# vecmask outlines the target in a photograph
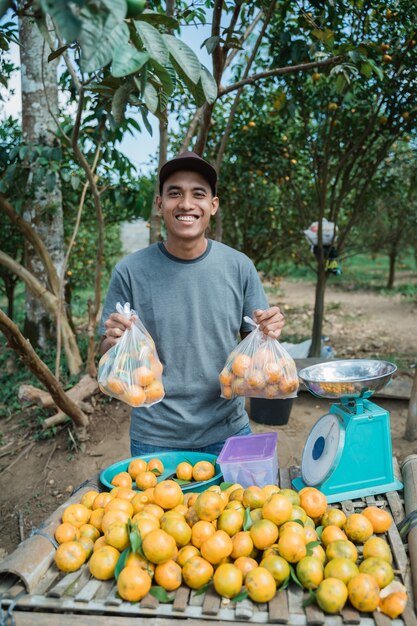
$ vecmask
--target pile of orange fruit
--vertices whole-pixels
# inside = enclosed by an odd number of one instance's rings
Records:
[[[255,602],[269,602],[279,589],[295,583],[310,591],[315,601],[325,613],[338,614],[348,602],[360,612],[381,611],[393,619],[404,611],[407,601],[406,589],[394,576],[391,551],[384,535],[392,523],[391,513],[376,506],[369,506],[348,516],[339,508],[328,506],[325,495],[313,487],[307,487],[298,492],[273,485],[244,487],[228,483],[210,488],[200,493],[183,493],[179,484],[173,480],[163,480],[140,494],[127,487],[117,486],[108,492],[89,491],[83,495],[80,503],[70,504],[64,511],[61,524],[56,528],[55,537],[59,544],[55,556],[56,567],[65,572],[75,571],[87,561],[91,575],[100,580],[117,579],[118,594],[126,601],[137,602],[147,594],[171,593],[184,584],[197,591],[212,585],[220,596],[237,600],[248,597]]]
[[[126,354],[118,354],[119,344],[113,347],[101,357],[98,370],[98,380],[101,391],[124,402],[133,407],[149,406],[161,400],[164,396],[164,389],[162,381],[163,367],[154,348],[149,342],[144,340],[138,344],[137,348]]]
[[[265,346],[260,348],[252,355],[241,352],[232,352],[219,376],[222,397],[229,399],[239,396],[273,399],[291,397],[295,395],[299,385],[295,363],[291,357],[280,357],[271,349]]]

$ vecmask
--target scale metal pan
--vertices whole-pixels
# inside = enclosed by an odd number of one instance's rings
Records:
[[[299,379],[314,396],[331,399],[345,397],[353,398],[368,397],[388,384],[397,369],[396,365],[388,361],[361,359],[350,359],[348,360],[335,360],[313,365],[302,369],[298,373]]]

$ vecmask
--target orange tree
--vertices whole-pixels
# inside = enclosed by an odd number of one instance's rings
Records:
[[[339,255],[344,254],[354,239],[354,227],[374,209],[372,185],[394,142],[405,135],[412,136],[417,112],[415,107],[417,54],[414,12],[412,2],[404,0],[385,4],[349,2],[310,4],[295,14],[293,3],[283,3],[274,15],[273,29],[269,31],[268,50],[257,62],[263,67],[310,59],[311,55],[341,55],[345,60],[329,69],[291,74],[275,80],[274,87],[258,85],[246,98],[246,107],[241,107],[239,124],[229,139],[221,175],[224,190],[238,189],[235,172],[247,169],[246,178],[254,179],[240,187],[242,206],[253,215],[239,215],[239,201],[229,210],[229,201],[222,202],[223,218],[228,225],[225,240],[236,237],[233,231],[238,224],[258,235],[256,216],[261,202],[258,194],[260,179],[279,189],[275,191],[277,218],[285,223],[281,228],[286,246],[295,220],[299,243],[295,251],[300,260],[310,264],[317,276],[315,306],[312,333],[311,357],[320,354],[325,291],[329,274],[326,270],[329,250],[323,244],[322,220],[326,218],[337,225],[337,235],[333,243]],[[309,253],[302,233],[313,221],[319,222],[316,256]],[[219,115],[211,131],[210,148],[214,155],[224,126]],[[262,174],[257,179],[253,166],[254,161],[259,163]],[[268,145],[272,137],[276,156]],[[266,158],[262,167],[262,153],[264,145]]]

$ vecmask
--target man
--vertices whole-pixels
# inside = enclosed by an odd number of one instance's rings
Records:
[[[103,311],[101,330],[104,335],[101,348],[103,353],[116,344],[131,322],[115,311],[116,302],[129,302],[153,338],[164,369],[163,378],[165,398],[154,406],[133,408],[130,431],[132,456],[182,449],[195,450],[219,454],[226,437],[251,433],[243,398],[221,399],[218,377],[229,354],[237,344],[239,335],[246,336],[251,329],[243,320],[244,316],[252,316],[266,335],[277,339],[284,324],[284,318],[277,306],[269,308],[261,283],[253,263],[243,254],[223,244],[205,238],[211,217],[218,211],[219,200],[216,194],[217,173],[211,165],[193,152],[186,152],[164,164],[159,173],[160,194],[157,198],[157,205],[166,226],[166,241],[149,246],[126,257],[118,264],[113,272]]]

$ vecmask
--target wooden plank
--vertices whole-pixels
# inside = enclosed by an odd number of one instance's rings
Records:
[[[299,586],[291,585],[287,588],[290,617],[294,614],[300,614],[304,615],[304,609],[302,608],[303,594],[303,590]]]
[[[159,605],[159,600],[149,593],[140,601],[140,605],[139,605],[141,609],[157,609]]]
[[[182,584],[176,592],[173,604],[173,610],[175,611],[184,612],[186,609],[188,604],[188,600],[190,593],[190,589]]]
[[[217,615],[220,607],[221,598],[212,587],[209,587],[204,595],[204,599],[202,609],[202,613],[206,615]]]
[[[113,580],[108,580],[106,581],[101,581],[100,580],[101,584],[99,588],[94,597],[97,601],[101,600],[105,600],[109,595],[111,591],[115,585]]]
[[[405,626],[416,626],[417,622],[417,618],[415,613],[413,610],[411,602],[408,600],[406,607],[402,615],[401,616],[404,621]]]
[[[374,611],[376,612],[373,612],[373,616],[376,626],[391,626],[392,622],[392,621],[389,617],[378,611]]]
[[[13,600],[14,599],[19,595],[26,590],[24,585],[18,580],[18,581],[13,584],[5,593],[4,591],[3,597]]]
[[[121,605],[123,601],[122,600],[119,596],[118,594],[117,585],[118,584],[113,581],[111,581],[113,584],[107,597],[105,600],[105,604],[111,606],[117,606]]]
[[[326,622],[326,617],[323,611],[317,606],[312,604],[308,604],[305,608],[306,615],[308,624],[316,624],[320,626]],[[304,594],[304,599],[308,599],[308,594]]]
[[[235,615],[236,619],[250,620],[254,622],[253,618],[255,613],[255,605],[249,599],[245,599],[240,602],[236,603],[235,608]]]
[[[289,614],[288,595],[286,590],[282,590],[277,592],[273,599],[269,603],[269,623],[288,623],[289,619]]]
[[[68,574],[59,580],[57,584],[48,591],[46,595],[49,597],[62,597],[68,589],[72,589],[75,594],[83,585],[83,581],[87,580],[85,572],[88,572],[87,578],[89,577],[89,573],[87,566],[85,564],[82,568],[74,572]]]
[[[75,595],[75,600],[79,602],[88,602],[93,599],[96,593],[101,586],[101,581],[96,579],[90,579],[85,586],[83,586],[81,590]]]
[[[46,573],[41,579],[37,585],[33,592],[36,595],[42,595],[46,594],[48,590],[53,584],[60,576],[60,572],[55,568],[50,568]]]
[[[361,622],[361,617],[358,611],[352,607],[350,606],[346,606],[342,609],[341,613],[344,625],[345,624],[360,624]]]

